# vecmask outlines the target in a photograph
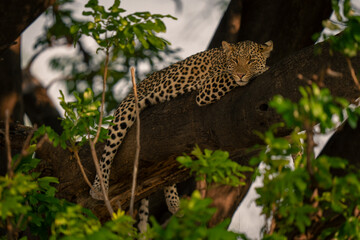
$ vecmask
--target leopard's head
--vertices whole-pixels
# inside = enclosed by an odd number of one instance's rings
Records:
[[[273,41],[268,41],[264,44],[259,44],[251,41],[247,41],[241,42],[234,44],[230,44],[224,41],[222,43],[222,47],[225,53],[227,61],[227,67],[230,73],[232,73],[237,83],[241,86],[246,85],[250,79],[261,74],[270,68],[266,64],[266,60],[270,55],[273,48]]]

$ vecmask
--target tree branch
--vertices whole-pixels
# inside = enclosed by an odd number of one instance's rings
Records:
[[[131,77],[133,86],[133,90],[135,101],[136,121],[136,148],[134,164],[133,170],[132,185],[131,192],[130,205],[130,209],[129,211],[131,216],[133,217],[134,202],[135,198],[135,193],[137,181],[137,177],[139,161],[140,149],[140,121],[139,104],[138,99],[136,82],[135,77],[135,69],[136,68],[132,67],[130,68],[131,72]]]

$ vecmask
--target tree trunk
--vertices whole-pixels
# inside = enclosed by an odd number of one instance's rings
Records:
[[[28,26],[50,6],[54,4],[55,0],[29,0],[25,1],[21,0],[13,0],[9,1],[0,1],[0,55],[2,55],[3,51],[13,44],[13,43]]]
[[[20,36],[17,40],[17,43],[6,49],[4,51],[2,55],[2,59],[0,61],[0,71],[1,75],[0,86],[0,120],[5,120],[5,111],[8,111],[11,121],[17,121],[22,123],[23,121],[24,114],[22,96],[22,81],[20,57]]]
[[[0,86],[0,120],[4,120],[5,112],[7,109],[11,116],[11,121],[16,121],[23,122],[24,114],[24,105],[22,91],[22,73],[20,63],[20,34],[42,13],[50,6],[55,3],[55,0],[31,0],[27,1],[17,0],[13,0],[9,1],[0,1],[0,54],[1,58],[0,63],[0,71],[1,75]],[[39,89],[37,89],[38,91],[32,94],[27,91],[28,95],[25,96],[25,106],[28,111],[29,116],[37,115],[37,120],[41,116],[45,116],[49,119],[49,116],[54,112],[55,108],[50,109],[47,104],[45,108],[40,109],[47,114],[36,114],[28,109],[34,110],[34,108],[29,108],[30,105],[37,106],[46,98],[43,91],[41,97]],[[59,125],[56,117],[48,120],[33,121],[33,123],[37,123],[46,122],[50,123],[57,122],[57,126],[52,123],[53,127],[59,129]]]

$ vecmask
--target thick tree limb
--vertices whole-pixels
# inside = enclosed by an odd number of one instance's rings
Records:
[[[54,4],[55,0],[31,0],[29,1],[14,0],[10,1],[0,1],[0,8],[0,70],[2,77],[0,84],[0,119],[4,120],[3,113],[8,108],[12,115],[11,120],[23,122],[24,107],[28,110],[33,106],[39,106],[38,100],[43,100],[38,97],[41,95],[46,98],[46,94],[41,88],[37,88],[37,91],[33,93],[28,93],[25,97],[25,106],[24,106],[23,97],[21,89],[22,85],[22,81],[20,65],[20,34],[42,13],[50,6]],[[41,111],[48,113],[43,120],[38,117],[46,114],[36,115],[33,111],[29,111],[30,115],[38,119],[32,123],[51,123],[58,121],[52,119],[49,121],[49,115],[54,114],[54,109],[44,108]],[[35,108],[31,110],[39,110]],[[55,124],[52,125],[56,128]]]
[[[10,121],[16,121],[23,122],[23,113],[24,115],[23,106],[21,86],[22,81],[20,61],[20,36],[17,40],[17,43],[8,48],[4,50],[0,60],[0,71],[1,75],[0,86],[0,120],[5,121],[5,111],[8,110],[11,116]]]
[[[202,148],[221,149],[229,151],[233,160],[245,165],[247,164],[246,149],[262,141],[253,133],[254,130],[263,132],[271,125],[280,121],[280,117],[268,106],[268,102],[275,94],[280,94],[295,101],[299,99],[298,86],[308,84],[311,78],[318,77],[332,92],[336,96],[342,96],[352,101],[359,96],[359,92],[355,89],[344,57],[336,53],[330,57],[326,44],[318,44],[322,51],[320,55],[314,55],[314,47],[307,48],[280,62],[246,86],[235,89],[218,102],[204,107],[198,107],[195,102],[195,92],[176,98],[171,101],[148,108],[141,115],[142,127],[141,131],[142,151],[140,155],[139,181],[136,198],[138,200],[159,190],[166,184],[183,181],[189,177],[188,172],[183,169],[179,169],[175,157],[185,152],[189,153],[196,143]],[[106,219],[107,213],[103,203],[90,198],[88,185],[82,180],[75,160],[71,158],[70,154],[59,148],[54,149],[50,144],[45,144],[38,152],[38,156],[44,160],[40,169],[45,173],[59,178],[58,196],[80,204],[91,209],[102,219]],[[135,150],[135,129],[131,129],[114,160],[110,182],[110,196],[115,207],[119,202],[123,208],[127,208],[129,203],[131,184],[131,175]],[[95,174],[88,148],[84,147],[80,151],[80,156],[86,171],[92,180]],[[340,73],[342,77],[333,77],[324,73],[329,68]],[[353,64],[356,69],[360,69],[360,57],[353,59]],[[283,136],[288,134],[289,130],[283,129],[278,134]],[[103,146],[97,145],[97,152],[100,156]],[[1,139],[0,146],[4,146]],[[301,74],[301,78],[296,77]]]
[[[17,0],[12,0],[10,1],[1,1],[0,4],[0,56],[4,49],[6,49],[12,45],[16,38],[42,13],[50,6],[54,4],[55,0],[31,0],[27,1]]]

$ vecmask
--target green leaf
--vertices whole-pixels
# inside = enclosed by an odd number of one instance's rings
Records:
[[[79,29],[79,26],[77,25],[73,25],[72,27],[71,25],[70,32],[72,34],[78,33]]]

